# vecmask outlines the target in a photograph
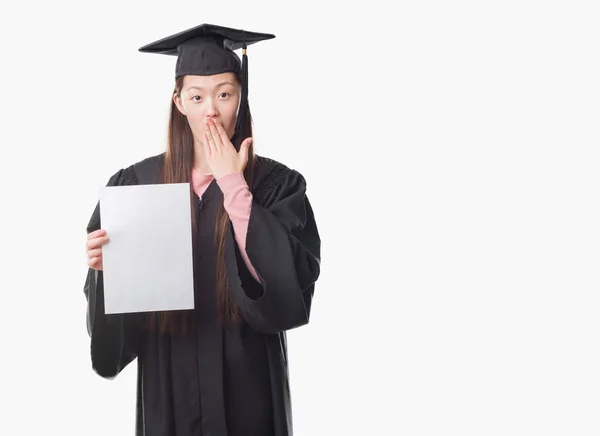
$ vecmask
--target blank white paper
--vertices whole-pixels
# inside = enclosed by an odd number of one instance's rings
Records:
[[[105,187],[100,191],[100,204],[101,225],[106,231],[110,241],[103,246],[103,259],[105,314],[193,309],[194,305],[190,191],[189,183],[166,184]]]

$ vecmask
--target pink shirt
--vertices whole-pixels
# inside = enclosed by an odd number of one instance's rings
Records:
[[[253,277],[260,283],[258,276],[249,259],[245,250],[245,245],[248,226],[253,197],[249,189],[242,172],[236,172],[221,177],[215,181],[223,192],[224,202],[224,207],[229,216],[233,226],[236,240],[245,263]],[[193,188],[196,194],[201,197],[205,190],[214,179],[213,175],[205,175],[195,170],[192,171],[192,182]]]

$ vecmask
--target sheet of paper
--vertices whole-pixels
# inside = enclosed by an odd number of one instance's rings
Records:
[[[103,246],[103,258],[105,314],[193,309],[194,302],[190,191],[189,183],[168,184],[104,187],[100,193],[100,211],[101,227],[106,230],[109,242]]]

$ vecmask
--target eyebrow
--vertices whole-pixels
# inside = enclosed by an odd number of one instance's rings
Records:
[[[233,86],[235,85],[231,82],[229,81],[225,81],[216,85],[216,88],[222,87],[224,85],[229,85]],[[195,85],[187,88],[186,91],[188,91],[192,89],[195,89],[204,90],[204,88],[199,86],[195,86]]]

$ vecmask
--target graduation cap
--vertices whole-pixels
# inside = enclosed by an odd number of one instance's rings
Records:
[[[240,75],[242,80],[242,92],[239,111],[236,126],[236,134],[242,135],[241,126],[246,115],[248,91],[248,58],[246,52],[247,46],[264,40],[275,38],[275,35],[248,31],[209,24],[203,24],[151,43],[140,48],[139,52],[177,56],[175,71],[175,78],[185,75],[197,75],[204,76],[230,72]],[[233,51],[243,48],[242,61]]]

